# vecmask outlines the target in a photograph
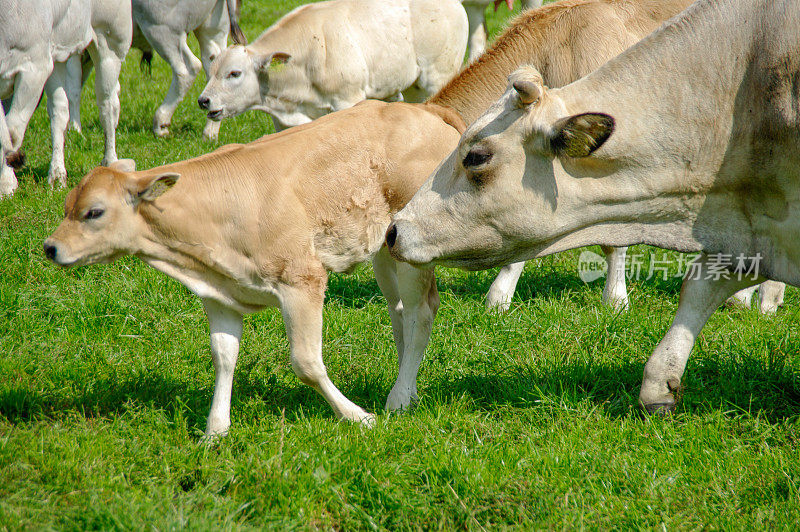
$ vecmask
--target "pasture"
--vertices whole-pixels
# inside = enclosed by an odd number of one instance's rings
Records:
[[[619,314],[601,305],[602,279],[585,285],[577,275],[577,251],[528,263],[509,313],[486,312],[482,300],[496,272],[437,271],[442,302],[420,375],[420,405],[405,415],[386,415],[382,407],[396,375],[397,362],[388,313],[369,266],[330,278],[324,316],[324,356],[331,378],[348,398],[379,416],[372,431],[337,421],[325,400],[293,376],[282,319],[277,308],[247,317],[234,386],[231,434],[209,447],[200,443],[214,384],[207,325],[200,301],[181,285],[134,259],[71,270],[60,270],[45,259],[40,245],[61,220],[66,190],[51,191],[46,185],[51,143],[45,105],[40,105],[26,133],[27,165],[17,173],[21,184],[13,198],[0,200],[0,529],[238,529],[243,528],[376,530],[637,528],[652,529],[796,529],[800,519],[800,295],[789,287],[785,305],[775,316],[760,316],[755,310],[720,309],[704,329],[687,367],[683,400],[674,416],[643,418],[636,405],[643,364],[675,315],[680,278],[631,279],[631,311]],[[217,146],[201,139],[205,118],[195,102],[206,80],[202,73],[174,116],[169,138],[156,140],[150,131],[152,115],[170,83],[167,64],[156,56],[150,77],[139,70],[139,51],[131,51],[123,68],[118,153],[145,168],[202,154]],[[66,152],[70,188],[102,157],[102,136],[91,81],[83,94],[83,135],[68,132]],[[251,40],[300,0],[244,0],[241,25]],[[219,144],[250,141],[273,130],[266,114],[253,112],[222,123]],[[503,8],[489,19],[494,34],[508,17]],[[639,246],[628,253],[644,257],[643,272],[652,249]]]

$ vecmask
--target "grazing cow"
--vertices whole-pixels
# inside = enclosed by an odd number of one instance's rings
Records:
[[[800,8],[796,0],[765,2],[758,0],[699,0],[665,26],[585,78],[560,89],[547,89],[535,68],[525,67],[511,75],[509,88],[494,106],[467,129],[458,146],[396,217],[386,236],[393,257],[426,267],[436,264],[478,269],[597,243],[615,246],[644,244],[701,254],[684,280],[676,317],[645,366],[639,401],[649,412],[672,410],[691,349],[707,318],[731,295],[766,278],[800,285],[800,216],[800,53]]]
[[[469,35],[469,60],[472,61],[476,59],[485,51],[487,42],[487,34],[485,12],[487,7],[493,4],[496,11],[500,4],[505,2],[509,10],[513,10],[513,4],[514,0],[462,0],[462,4],[468,17]],[[523,9],[530,9],[541,7],[543,0],[522,0]]]
[[[331,112],[350,107],[365,99],[420,101],[442,87],[460,69],[466,48],[467,22],[465,13],[458,0],[330,0],[299,7],[283,17],[248,46],[232,46],[220,54],[212,65],[208,83],[197,102],[210,119],[218,121],[251,109],[264,110],[272,115],[276,130],[303,124]]]
[[[28,123],[45,89],[48,95],[47,104],[51,122],[53,156],[49,176],[50,183],[64,182],[66,174],[63,164],[64,132],[67,126],[68,110],[66,95],[66,62],[70,57],[80,53],[92,40],[90,0],[34,0],[27,2],[0,0],[0,98],[12,98],[0,130],[3,154],[0,173],[0,196],[12,194],[17,186],[17,179],[8,163],[16,166],[21,163],[20,149]]]
[[[345,398],[329,379],[322,358],[322,311],[328,271],[345,272],[371,257],[379,286],[387,299],[398,356],[421,361],[439,301],[432,269],[422,270],[391,260],[382,242],[393,213],[403,206],[456,142],[465,125],[451,111],[430,105],[368,101],[336,114],[244,145],[230,145],[204,156],[137,173],[125,160],[93,170],[67,195],[64,220],[44,245],[46,257],[63,266],[109,262],[123,255],[134,255],[177,280],[202,299],[209,322],[216,382],[206,435],[224,434],[229,426],[231,389],[242,329],[242,316],[269,306],[281,307],[289,339],[292,366],[300,380],[318,390],[340,418],[370,423],[372,416]],[[394,168],[395,161],[406,161],[401,172]]]
[[[191,87],[202,66],[208,78],[212,61],[226,46],[229,27],[232,40],[240,45],[246,42],[238,23],[239,0],[132,0],[134,24],[133,46],[144,51],[143,59],[148,62],[154,49],[169,64],[173,75],[169,90],[153,118],[153,133],[157,138],[168,135],[172,117],[178,105]],[[208,120],[203,132],[204,138],[216,140],[220,123]],[[200,45],[201,61],[193,54],[187,43],[187,37],[193,31]]]

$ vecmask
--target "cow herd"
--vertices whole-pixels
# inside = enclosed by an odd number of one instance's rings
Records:
[[[370,424],[374,417],[346,398],[329,379],[322,357],[322,312],[328,272],[347,272],[369,259],[388,305],[399,362],[398,376],[385,404],[388,411],[409,408],[417,399],[417,377],[439,304],[433,268],[440,265],[476,270],[503,266],[486,299],[490,307],[508,308],[525,260],[586,245],[601,244],[609,265],[603,301],[621,311],[629,306],[625,277],[625,247],[640,243],[699,255],[684,282],[676,318],[646,365],[639,401],[649,412],[671,411],[693,343],[709,316],[729,298],[748,303],[758,285],[762,312],[774,312],[783,301],[784,282],[800,283],[800,258],[793,243],[800,229],[800,26],[800,0],[562,0],[522,12],[483,54],[485,32],[477,18],[491,2],[442,0],[333,0],[297,7],[248,45],[238,25],[239,7],[235,1],[133,0],[132,6],[105,0],[39,0],[24,4],[0,0],[0,26],[13,29],[14,20],[33,21],[48,39],[31,38],[30,31],[3,31],[0,46],[10,60],[0,61],[0,92],[11,99],[0,125],[3,155],[0,194],[12,195],[23,133],[42,91],[46,90],[53,140],[50,184],[64,184],[63,135],[69,121],[79,128],[76,98],[92,64],[97,69],[96,92],[107,142],[104,160],[67,195],[64,220],[43,245],[47,258],[62,266],[93,264],[132,254],[182,283],[202,300],[209,324],[216,381],[206,436],[224,435],[230,425],[230,399],[244,315],[270,306],[282,309],[295,375],[323,395],[339,418]],[[270,114],[278,132],[244,144],[225,146],[200,157],[138,172],[132,160],[117,160],[114,133],[119,114],[119,69],[130,44],[165,57],[173,71],[172,84],[153,121],[153,134],[165,136],[175,109],[203,65],[209,80],[197,103],[208,115],[204,135],[215,139],[222,119],[256,108]],[[196,58],[185,43],[189,31],[200,41],[202,60]],[[717,258],[730,257],[726,275],[719,275]],[[469,43],[471,63],[458,73]],[[229,27],[235,44],[225,49]]]

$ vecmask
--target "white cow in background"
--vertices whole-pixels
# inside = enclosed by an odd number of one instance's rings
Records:
[[[89,0],[32,0],[24,3],[11,0],[0,0],[0,98],[12,99],[3,119],[7,123],[0,127],[3,154],[0,175],[0,196],[12,194],[17,186],[17,179],[7,162],[22,164],[20,150],[28,123],[40,100],[43,88],[47,89],[53,148],[49,178],[51,185],[55,181],[64,182],[66,175],[63,165],[63,138],[68,118],[68,107],[66,95],[66,62],[70,57],[80,53],[93,40],[90,21],[91,11]]]
[[[441,88],[461,67],[467,43],[467,17],[458,0],[331,0],[299,7],[280,19],[249,46],[233,46],[222,52],[212,65],[209,81],[198,101],[210,119],[219,121],[251,109],[259,109],[271,114],[277,130],[306,123],[328,113],[350,107],[365,99],[421,101]]]
[[[462,4],[466,12],[469,23],[469,61],[473,61],[485,51],[487,43],[487,33],[485,11],[488,6],[493,4],[496,11],[500,4],[505,3],[510,11],[513,9],[514,0],[462,0]],[[524,9],[531,9],[541,7],[544,0],[521,0]]]
[[[241,45],[246,42],[237,22],[240,0],[194,0],[190,2],[183,0],[133,0],[134,35],[133,46],[145,52],[144,59],[148,60],[153,49],[166,60],[172,69],[173,77],[168,93],[156,112],[153,121],[153,134],[159,138],[168,135],[172,117],[178,105],[191,87],[202,66],[208,76],[211,63],[217,55],[226,48],[229,26],[233,41]],[[187,43],[187,37],[193,31],[200,45],[201,61],[193,54]],[[220,123],[208,120],[203,133],[206,138],[217,138]]]

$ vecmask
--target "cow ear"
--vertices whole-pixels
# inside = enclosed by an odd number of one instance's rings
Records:
[[[108,167],[114,170],[122,172],[136,172],[136,162],[132,159],[121,159],[114,162],[110,163]]]
[[[141,183],[135,199],[137,202],[144,201],[153,201],[162,195],[174,186],[181,175],[173,172],[167,172],[146,179]]]
[[[269,54],[265,54],[257,56],[254,59],[256,66],[256,70],[263,75],[271,70],[275,70],[286,64],[292,56],[290,54],[282,52],[276,52]]]
[[[615,121],[612,116],[600,113],[583,113],[558,120],[553,126],[553,132],[550,140],[551,146],[556,155],[564,155],[574,158],[586,157],[602,146],[614,131]]]

